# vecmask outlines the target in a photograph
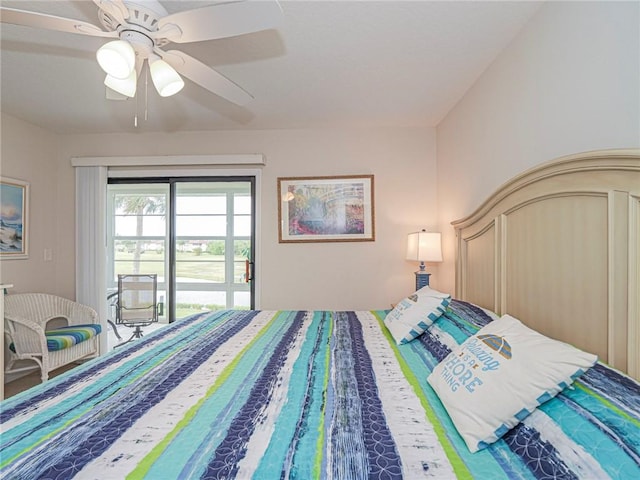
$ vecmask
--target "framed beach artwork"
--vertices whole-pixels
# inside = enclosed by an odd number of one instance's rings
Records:
[[[355,176],[289,177],[278,178],[278,194],[279,239],[279,243],[315,242],[375,241],[374,216],[374,175],[359,175]]]
[[[0,176],[0,258],[5,259],[23,259],[28,258],[28,210],[29,184],[23,181]]]

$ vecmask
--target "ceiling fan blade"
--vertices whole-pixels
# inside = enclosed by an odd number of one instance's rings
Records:
[[[125,23],[125,21],[129,16],[129,10],[121,0],[93,0],[94,3],[102,10],[106,12],[114,18],[120,23]]]
[[[164,26],[175,25],[183,32],[178,36],[171,35],[169,39],[176,43],[183,43],[203,41],[223,38],[246,34],[276,27],[283,21],[283,12],[278,2],[274,0],[266,0],[248,1],[242,0],[229,3],[222,3],[180,12],[163,17],[158,23],[160,33]]]
[[[178,73],[188,78],[198,85],[227,100],[241,106],[245,105],[254,98],[254,97],[236,84],[224,76],[198,60],[180,51],[174,50],[164,52],[156,50],[162,56],[163,60],[173,67]]]
[[[102,37],[118,37],[117,32],[107,32],[94,25],[87,22],[45,14],[8,8],[0,8],[0,22],[58,31]]]

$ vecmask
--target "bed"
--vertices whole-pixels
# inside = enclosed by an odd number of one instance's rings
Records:
[[[497,296],[478,291],[474,238],[492,228],[465,221],[456,224],[459,242],[468,243],[456,258],[464,279],[454,297],[426,288],[402,300],[392,311],[220,311],[190,316],[1,403],[0,477],[16,479],[53,478],[241,479],[384,478],[427,479],[640,478],[640,384],[628,375],[630,354],[625,350],[625,368],[607,366],[608,358],[597,360],[590,350],[551,340],[514,319],[519,314]],[[543,352],[539,368],[519,368],[514,383],[499,383],[491,401],[451,403],[451,393],[477,394],[490,380],[479,373],[497,371],[496,357],[505,365],[519,356],[520,343],[498,329],[504,326],[526,329],[523,338],[534,339],[534,351]],[[536,374],[544,369],[552,384],[534,395],[534,402],[517,411],[514,426],[494,428],[491,439],[469,440],[466,422],[479,420],[478,408],[492,407],[500,418],[502,401],[521,388],[539,387]],[[632,188],[640,170],[640,156],[625,152],[624,159],[627,185],[616,184],[616,192],[628,192],[626,238],[637,225],[638,192]],[[626,334],[638,328],[638,318],[627,315],[624,321],[618,317],[612,330],[624,322]],[[545,353],[547,347],[571,353],[569,360]],[[503,217],[490,208],[478,221]],[[565,311],[563,320],[579,327],[579,321]],[[396,329],[401,319],[410,328],[404,336]],[[495,269],[480,265],[482,270],[494,281]],[[625,273],[637,272],[637,264],[625,263]],[[609,156],[594,161],[599,165],[613,165]],[[625,251],[637,262],[633,248]],[[459,413],[474,413],[460,420]],[[610,315],[599,321],[608,325]]]

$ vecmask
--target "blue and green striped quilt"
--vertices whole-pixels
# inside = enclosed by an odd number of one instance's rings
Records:
[[[593,367],[570,389],[545,404],[495,445],[474,454],[469,453],[425,379],[433,366],[457,344],[490,320],[480,309],[454,300],[444,317],[437,321],[430,331],[409,344],[397,346],[381,323],[386,311],[331,312],[327,311],[223,311],[194,315],[170,325],[1,403],[0,477],[15,479],[223,479],[325,479],[570,478],[640,478],[640,385],[604,366]]]

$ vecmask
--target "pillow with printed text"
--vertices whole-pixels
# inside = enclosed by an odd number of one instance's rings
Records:
[[[440,399],[456,428],[471,452],[475,452],[496,441],[538,407],[568,386],[579,376],[596,363],[597,356],[580,350],[570,345],[547,337],[525,326],[518,320],[508,315],[488,324],[454,350],[434,368],[428,380]]]
[[[450,302],[451,296],[425,286],[408,297],[399,302],[387,316],[384,321],[387,328],[395,340],[399,344],[408,343],[425,331],[432,325],[434,321],[442,315]]]

